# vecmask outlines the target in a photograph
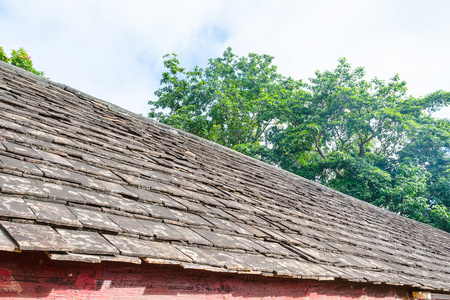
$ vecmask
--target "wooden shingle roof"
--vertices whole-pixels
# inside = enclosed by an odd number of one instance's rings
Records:
[[[120,261],[127,263],[156,263],[179,264],[185,268],[327,280],[337,279],[411,286],[423,289],[450,291],[450,234],[394,214],[210,142],[126,111],[61,84],[55,83],[4,63],[0,63],[0,251],[46,251],[51,259],[89,262]]]

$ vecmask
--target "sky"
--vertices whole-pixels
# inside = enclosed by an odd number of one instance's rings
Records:
[[[103,0],[0,0],[0,44],[6,52],[23,47],[30,55],[36,69],[44,72],[51,80],[65,84],[91,95],[115,104],[136,113],[146,115],[149,111],[148,100],[156,100],[154,93],[159,87],[163,66],[163,54],[176,53],[182,66],[190,69],[197,65],[205,67],[209,58],[220,57],[228,46],[238,55],[245,56],[249,53],[268,54],[275,57],[274,62],[281,74],[305,81],[314,76],[315,71],[333,70],[342,56],[354,67],[364,66],[369,79],[376,77],[387,80],[397,74],[407,82],[409,94],[416,97],[423,96],[438,90],[450,91],[450,1],[446,0],[260,0],[176,0],[155,1],[151,0]],[[450,118],[450,108],[446,108],[435,116]]]

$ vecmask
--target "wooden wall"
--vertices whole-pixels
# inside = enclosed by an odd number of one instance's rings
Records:
[[[144,262],[140,265],[121,263],[104,262],[100,264],[93,264],[74,262],[51,261],[44,253],[37,252],[19,253],[0,252],[0,299],[32,298],[65,299],[189,299],[195,300],[210,299],[243,299],[247,300],[260,299],[337,299],[342,300],[353,299],[408,299],[408,289],[382,285],[360,284],[337,280],[333,281],[319,281],[266,277],[255,275],[242,275],[226,273],[217,273],[198,270],[186,270],[178,266],[151,265]]]

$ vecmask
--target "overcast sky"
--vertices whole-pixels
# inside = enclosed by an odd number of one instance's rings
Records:
[[[450,92],[450,1],[446,0],[354,0],[289,0],[253,1],[249,0],[165,1],[122,1],[0,0],[0,45],[8,52],[23,46],[32,57],[36,69],[43,71],[52,81],[60,82],[137,113],[146,115],[149,111],[148,100],[155,99],[154,92],[159,86],[162,69],[162,56],[167,53],[177,53],[183,66],[190,68],[196,65],[205,66],[208,58],[219,57],[229,45],[238,55],[246,55],[250,52],[275,56],[274,63],[283,75],[305,80],[313,76],[316,70],[330,70],[336,68],[338,58],[345,57],[354,67],[365,66],[368,78],[376,77],[387,80],[397,73],[408,83],[409,93],[414,96],[422,96],[440,89]],[[440,113],[440,117],[450,117],[450,108]]]

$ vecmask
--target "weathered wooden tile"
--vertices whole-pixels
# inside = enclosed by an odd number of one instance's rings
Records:
[[[101,162],[104,165],[111,169],[116,170],[123,170],[127,172],[132,174],[139,175],[140,173],[140,169],[121,163],[108,158],[102,157]],[[91,159],[93,158],[88,157],[87,159]],[[94,159],[92,162],[96,163],[95,162]]]
[[[181,223],[183,223],[189,225],[210,226],[211,226],[211,223],[210,223],[203,218],[195,214],[190,213],[182,211],[175,210],[173,209],[169,209],[171,215],[176,217],[177,220]]]
[[[218,222],[218,217],[214,215],[215,216],[207,216],[203,215],[202,217],[210,223],[212,224],[211,228],[213,228],[215,232],[217,227],[220,231],[230,232],[234,232],[233,228],[230,227],[221,222]]]
[[[141,264],[142,262],[142,261],[139,257],[135,257],[118,255],[108,256],[103,256],[101,255],[99,256],[102,261],[122,262],[127,263],[137,264]]]
[[[203,191],[209,194],[215,195],[219,195],[218,191],[216,189],[212,188],[206,184],[201,183],[199,182],[194,183],[199,187],[198,189],[199,191]],[[205,178],[201,178],[200,180],[204,181]],[[217,200],[218,200],[218,198],[214,198]]]
[[[70,251],[74,248],[66,241],[52,228],[46,225],[40,225],[17,223],[4,221],[0,221],[0,224],[8,233],[19,247],[20,250],[47,251]]]
[[[253,270],[257,270],[266,273],[272,273],[287,276],[294,276],[293,272],[280,263],[282,260],[267,257],[263,255],[244,254],[236,253],[232,253],[231,255],[236,258],[244,261],[251,266]]]
[[[3,141],[1,142],[8,152],[29,157],[40,159],[40,157],[32,148],[24,146],[9,142],[5,141]]]
[[[145,179],[140,178],[139,185],[146,188],[157,192],[170,193],[171,193],[170,186],[154,181],[152,181]]]
[[[57,253],[47,252],[48,257],[52,260],[63,261],[72,261],[76,262],[93,263],[101,263],[102,260],[101,260],[99,256],[93,255],[80,254],[72,253]]]
[[[283,275],[283,271],[287,270],[293,274],[297,277],[301,277],[310,278],[316,277],[320,280],[321,279],[332,279],[338,277],[337,274],[329,270],[323,268],[317,265],[306,262],[299,261],[294,259],[274,259],[266,258],[266,265],[268,260],[273,261],[273,266],[274,270],[277,275]]]
[[[24,140],[17,134],[8,130],[0,129],[0,140],[4,141],[7,140],[17,142],[24,142]],[[1,142],[0,144],[5,150],[6,148]],[[1,119],[0,121],[1,123]]]
[[[143,209],[149,213],[149,215],[155,218],[165,219],[169,220],[173,220],[177,221],[178,217],[169,209],[165,207],[157,205],[155,205],[147,203],[138,203],[139,206]]]
[[[74,176],[75,173],[67,171],[62,169],[56,168],[41,164],[38,164],[37,167],[44,173],[45,177],[52,178],[60,180],[78,183],[81,183]]]
[[[84,187],[89,189],[93,189],[103,191],[109,193],[110,189],[105,186],[102,181],[92,177],[88,175],[82,174],[74,173],[73,178],[78,182]]]
[[[62,157],[56,154],[47,152],[46,151],[36,150],[34,151],[40,156],[41,156],[44,161],[46,161],[64,166],[72,168],[73,167],[71,163],[69,161]]]
[[[49,133],[29,128],[26,128],[26,133],[36,138],[32,138],[28,136],[22,136],[22,138],[30,144],[35,145],[39,144],[42,148],[47,148],[51,149],[55,146],[51,146],[52,144],[47,142],[51,142],[53,139]],[[29,123],[34,125],[37,126],[36,124],[40,124],[37,122],[33,122],[29,120],[28,121]],[[34,139],[33,143],[29,143],[29,139]],[[45,147],[43,143],[45,143]]]
[[[163,182],[168,182],[170,181],[169,177],[159,172],[152,171],[143,169],[141,172],[142,175],[149,178],[153,180],[157,180]]]
[[[221,199],[218,198],[217,200],[226,206],[226,207],[236,209],[240,211],[243,211],[251,213],[255,213],[257,210],[257,209],[251,206],[244,203],[237,202],[237,201]]]
[[[202,249],[194,247],[189,247],[175,246],[181,251],[187,255],[193,260],[198,263],[208,265],[227,268],[233,270],[252,271],[253,267],[244,259],[235,256],[228,252],[222,250]]]
[[[33,200],[25,200],[36,216],[38,221],[41,222],[72,227],[77,227],[81,229],[82,225],[71,211],[63,204],[48,202]]]
[[[196,193],[196,195],[199,199],[201,201],[208,204],[218,208],[224,208],[225,206],[214,197],[209,196],[201,194],[202,193]]]
[[[102,185],[106,187],[106,190],[112,193],[128,196],[134,198],[138,198],[138,196],[132,192],[128,190],[121,185],[116,183],[104,181],[100,181]]]
[[[291,243],[293,244],[302,245],[306,245],[309,247],[314,247],[321,250],[333,251],[337,250],[334,247],[327,243],[318,241],[317,239],[304,236],[297,235],[291,234],[284,234],[286,237],[286,235],[291,237],[295,239],[296,243]]]
[[[188,263],[182,262],[184,263],[181,263],[183,268],[186,269],[201,270],[213,272],[228,273],[238,273],[237,271],[233,270],[229,270],[222,267],[215,267],[208,265],[203,265],[196,263]]]
[[[326,277],[333,278],[338,278],[339,276],[335,273],[333,268],[328,269],[328,266],[324,267],[319,265],[304,261],[300,261],[296,259],[283,259],[278,262],[296,274],[302,277],[313,277],[326,278]]]
[[[0,195],[0,216],[19,218],[28,219],[36,219],[36,217],[28,206],[23,199],[19,198],[6,196],[4,195]]]
[[[264,247],[260,244],[255,242],[255,240],[247,237],[234,236],[230,236],[233,240],[237,246],[238,248],[243,249],[249,251],[256,251],[262,253],[267,253],[268,249]]]
[[[140,202],[146,202],[162,204],[162,200],[160,198],[168,197],[169,196],[148,191],[141,188],[137,188],[129,186],[124,187],[130,191],[137,195]]]
[[[119,254],[118,249],[108,242],[106,239],[96,232],[77,230],[73,230],[58,228],[57,231],[64,239],[74,247],[73,253],[89,254],[108,255],[112,255]]]
[[[70,146],[74,147],[79,148],[79,144],[69,139],[62,137],[58,136],[54,136],[53,138],[53,142],[57,144],[63,145]]]
[[[230,236],[206,230],[200,229],[193,229],[194,231],[212,243],[216,247],[234,249],[240,248],[241,249],[246,249],[249,247],[246,247],[240,243],[232,236]],[[252,249],[247,249],[250,250]]]
[[[30,174],[38,176],[42,176],[44,174],[32,163],[12,158],[4,156],[0,156],[0,167],[2,166],[5,168],[16,171],[22,172],[26,174]]]
[[[121,228],[123,232],[125,232],[146,236],[153,236],[153,232],[149,231],[146,226],[145,226],[136,219],[132,217],[127,217],[116,215],[112,215],[111,213],[108,217]]]
[[[189,197],[193,194],[197,194],[196,193],[192,192],[197,190],[197,188],[195,184],[188,181],[184,179],[176,177],[175,174],[178,174],[182,176],[183,172],[182,174],[176,173],[175,173],[172,171],[170,176],[167,176],[167,177],[169,181],[167,182],[170,182],[179,187],[183,189],[183,193],[184,192],[188,193]],[[191,191],[191,193],[186,192],[188,191]]]
[[[242,227],[231,221],[222,219],[215,217],[202,217],[204,218],[209,222],[215,225],[217,228],[234,232],[245,235],[253,235],[252,233]]]
[[[107,207],[111,207],[118,208],[118,200],[116,200],[117,197],[112,196],[104,194],[97,192],[79,189],[78,188],[77,192],[86,202],[86,203],[90,205],[94,205],[102,207],[102,206]]]
[[[226,212],[231,215],[234,219],[237,219],[242,222],[248,223],[252,223],[252,220],[247,216],[250,214],[243,214],[238,211],[231,209],[226,209]]]
[[[127,174],[120,172],[116,171],[115,173],[121,178],[129,184],[141,187],[142,186],[141,182],[141,178],[133,175]],[[140,169],[136,169],[136,173],[140,173]]]
[[[169,191],[170,194],[175,196],[184,197],[188,198],[188,193],[187,193],[182,189],[176,186],[167,184],[163,184]]]
[[[139,214],[144,215],[148,215],[147,211],[137,205],[135,201],[118,197],[119,196],[114,196],[91,191],[84,190],[78,189],[77,193],[84,198],[87,204],[103,207],[109,207],[125,211]]]
[[[172,198],[169,196],[158,194],[161,195],[157,198],[162,201],[163,205],[169,208],[176,208],[176,209],[185,211],[187,210],[186,206],[182,205],[180,202],[176,201]]]
[[[222,219],[234,221],[235,221],[239,220],[230,214],[226,212],[228,211],[217,207],[209,207],[209,208],[214,214],[218,216]]]
[[[8,193],[18,195],[31,195],[41,197],[46,197],[46,193],[39,188],[36,184],[34,180],[12,175],[0,173],[0,190],[4,193]]]
[[[25,130],[23,126],[19,124],[5,120],[6,119],[0,119],[0,127],[2,127],[8,129],[13,129],[13,130],[21,133],[25,133]],[[3,112],[3,116],[5,116],[8,114],[10,118],[15,119],[13,114],[9,114],[5,112]],[[19,105],[18,105],[19,107],[21,106]],[[16,103],[18,103],[17,101]]]
[[[270,226],[271,224],[267,221],[260,217],[252,214],[246,214],[246,215],[250,221],[261,226]]]
[[[225,267],[226,264],[224,260],[218,260],[213,256],[208,253],[214,250],[209,251],[205,249],[201,249],[197,247],[188,247],[184,246],[174,245],[174,247],[175,247],[193,260],[193,262],[204,265],[208,265],[218,267]]]
[[[183,241],[187,242],[191,244],[196,244],[209,246],[213,246],[213,244],[190,229],[186,227],[184,227],[146,220],[139,220],[139,222],[147,228],[156,238],[160,240]]]
[[[264,227],[258,226],[254,226],[258,229],[268,234],[272,239],[283,242],[293,244],[297,244],[295,245],[301,244],[301,241],[297,240],[294,236],[287,234],[284,233],[279,230],[266,228]]]
[[[290,251],[284,247],[279,243],[253,239],[253,243],[254,242],[264,247],[268,251],[264,251],[261,253],[268,253],[275,254],[283,256],[294,256],[298,257],[298,255],[293,252]]]
[[[173,260],[157,258],[142,257],[141,259],[145,262],[150,264],[169,265],[174,265],[183,266],[183,268],[185,264],[189,264],[190,265],[192,263],[177,261],[178,260]]]
[[[173,245],[166,243],[151,241],[128,237],[116,235],[108,235],[104,234],[104,237],[116,247],[119,249],[122,255],[145,257],[165,259],[182,261],[186,261],[190,262],[192,260],[187,256],[185,255],[173,246]]]
[[[99,166],[105,166],[107,165],[104,159],[101,158],[97,156],[84,153],[80,152],[83,161],[91,162],[89,163],[95,164]]]
[[[7,236],[5,232],[0,228],[0,250],[3,251],[18,251],[18,248],[14,242]]]
[[[107,214],[101,212],[84,209],[73,207],[68,207],[75,215],[80,222],[82,223],[83,227],[91,228],[108,231],[116,232],[120,232],[122,231],[119,226],[112,221],[108,218]]]
[[[173,202],[177,202],[180,203],[190,211],[201,214],[210,214],[212,213],[211,210],[202,204],[187,200],[183,199],[178,197],[172,196],[175,201]]]
[[[168,240],[183,241],[187,241],[187,237],[183,234],[166,224],[161,222],[157,222],[148,220],[138,220],[139,223],[146,228],[147,233],[159,240]]]
[[[62,184],[58,184],[36,180],[35,181],[36,185],[45,193],[49,199],[59,200],[63,200],[65,201],[78,203],[85,204],[86,202],[84,198],[80,196],[78,192],[76,192],[80,190]]]
[[[109,178],[116,180],[120,180],[120,178],[110,171],[102,168],[97,167],[84,163],[76,161],[71,161],[72,167],[73,165],[74,170],[80,171],[92,174],[96,176],[101,176]]]
[[[142,187],[153,191],[166,193],[170,193],[171,190],[169,186],[165,184],[150,180],[133,176],[128,176],[124,175],[123,177],[128,183]]]

